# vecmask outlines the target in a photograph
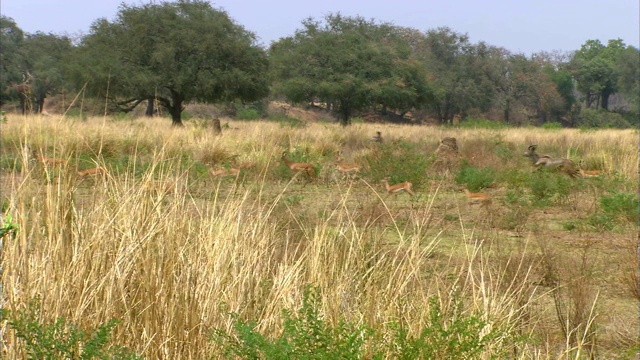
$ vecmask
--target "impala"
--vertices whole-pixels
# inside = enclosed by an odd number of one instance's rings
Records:
[[[94,168],[91,168],[80,171],[76,171],[79,177],[94,176],[99,175],[103,176],[107,174],[107,170],[104,167],[98,166]]]
[[[481,207],[487,206],[487,205],[491,204],[491,198],[488,194],[484,193],[473,193],[469,191],[465,186],[463,190],[470,204],[476,204],[478,203],[482,204]]]
[[[220,177],[235,176],[237,177],[240,173],[240,169],[232,168],[228,169],[224,168],[216,169],[211,168],[210,170],[209,168],[209,173],[214,177]]]
[[[387,178],[384,179],[380,181],[385,185],[388,197],[391,193],[396,194],[403,191],[408,193],[412,196],[416,194],[412,191],[412,183],[408,181],[392,185],[389,184]]]
[[[282,153],[281,159],[286,166],[292,171],[296,173],[303,172],[305,172],[310,178],[314,178],[315,176],[313,165],[309,164],[310,163],[293,162],[289,161],[286,157],[286,151]]]
[[[583,163],[581,160],[580,165],[580,173],[582,177],[586,178],[593,177],[597,177],[601,176],[603,172],[600,170],[585,170],[581,167],[583,167]]]
[[[57,158],[50,158],[43,156],[42,152],[40,152],[36,150],[31,150],[31,148],[29,145],[25,145],[26,149],[31,152],[32,157],[45,167],[50,167],[48,166],[54,167],[59,166],[65,163],[67,162],[63,159]]]
[[[337,154],[338,158],[336,163],[336,167],[343,175],[354,174],[359,172],[361,168],[359,165],[355,164],[345,164],[342,155],[341,151],[337,151]]]
[[[531,160],[534,166],[535,170],[539,170],[543,168],[547,169],[551,169],[560,171],[574,178],[580,176],[580,170],[578,166],[572,161],[568,159],[563,158],[559,159],[554,159],[547,155],[540,157],[535,151],[538,145],[530,145],[527,150],[523,155]]]

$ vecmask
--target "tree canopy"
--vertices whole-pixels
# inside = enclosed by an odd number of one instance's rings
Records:
[[[86,63],[86,73],[91,74],[92,88],[108,92],[110,97],[124,99],[142,99],[155,98],[170,113],[174,125],[182,125],[181,116],[186,101],[214,101],[237,99],[256,100],[268,95],[268,62],[265,51],[257,45],[253,34],[231,20],[226,12],[212,8],[208,2],[195,0],[173,2],[153,3],[137,6],[122,4],[113,23],[101,18],[93,24],[90,34],[82,41]]]
[[[406,111],[419,104],[427,95],[426,76],[419,65],[413,58],[408,42],[403,39],[401,29],[388,24],[381,24],[359,17],[345,17],[339,14],[329,14],[321,21],[310,18],[302,21],[303,29],[296,31],[294,36],[284,38],[272,44],[269,52],[274,76],[274,89],[276,93],[284,94],[287,99],[295,103],[310,102],[316,99],[334,106],[343,125],[349,124],[352,114],[356,111],[375,106],[389,107]]]

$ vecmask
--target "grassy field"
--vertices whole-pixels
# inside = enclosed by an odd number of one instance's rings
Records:
[[[89,330],[116,318],[110,341],[151,359],[224,358],[232,340],[242,337],[235,324],[250,321],[255,331],[272,340],[287,331],[283,310],[296,314],[311,297],[314,317],[330,329],[340,329],[340,324],[367,328],[370,335],[352,330],[362,342],[360,357],[400,357],[401,333],[407,338],[424,338],[415,348],[429,349],[436,358],[530,358],[638,358],[638,284],[636,246],[638,214],[638,131],[629,130],[546,130],[530,128],[493,130],[359,124],[346,128],[324,123],[223,121],[222,135],[193,120],[181,129],[170,128],[168,119],[117,120],[100,118],[77,121],[56,117],[10,117],[1,130],[0,176],[3,219],[8,213],[19,229],[15,236],[2,238],[2,307],[14,315],[38,305],[37,321],[43,325],[61,319]],[[599,177],[573,179],[558,173],[535,172],[523,153],[530,144],[538,144],[538,153],[569,158],[603,174]],[[28,348],[11,322],[2,322],[3,359],[23,359]],[[444,167],[433,154],[444,137],[456,137],[461,157]],[[312,163],[318,177],[294,176],[279,160],[285,150],[291,160]],[[380,180],[388,176],[390,183],[413,181],[415,196],[402,193],[388,197]],[[346,162],[363,166],[358,176],[344,177],[335,168],[336,151],[341,150]],[[64,165],[45,167],[23,151],[24,144],[46,157],[64,159]],[[491,204],[469,204],[461,188],[490,195]],[[213,177],[208,169],[229,167],[245,163],[238,176]],[[77,171],[99,166],[107,168],[108,175],[78,178]],[[383,144],[369,142],[376,131],[382,131]],[[226,344],[213,334],[231,334]],[[311,285],[317,297],[303,295]],[[470,344],[474,351],[457,347],[453,344]]]

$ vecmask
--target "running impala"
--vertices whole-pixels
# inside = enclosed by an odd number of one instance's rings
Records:
[[[491,204],[491,198],[488,194],[484,193],[473,193],[469,191],[465,186],[463,189],[469,203],[471,204],[475,204],[479,203],[482,204],[481,207],[487,206],[487,205]]]
[[[396,194],[404,191],[405,192],[409,193],[411,196],[415,195],[413,191],[412,190],[412,183],[408,181],[392,185],[389,184],[387,178],[384,179],[380,181],[385,185],[388,197],[391,194]]]
[[[292,171],[296,173],[305,172],[310,178],[314,178],[315,176],[313,165],[308,163],[294,162],[289,161],[286,157],[286,151],[282,153],[281,159],[286,166]]]
[[[341,151],[337,151],[337,156],[338,158],[336,164],[336,168],[344,175],[353,174],[358,173],[361,169],[360,165],[354,164],[345,164],[342,155]]]

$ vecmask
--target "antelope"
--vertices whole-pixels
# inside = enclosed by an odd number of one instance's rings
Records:
[[[377,131],[375,136],[371,138],[371,141],[374,142],[382,143],[383,141],[380,131]]]
[[[387,192],[387,196],[388,196],[393,193],[394,194],[404,191],[408,193],[412,196],[416,194],[412,191],[412,183],[408,181],[392,185],[389,184],[387,178],[384,179],[380,181],[385,185],[385,187]]]
[[[535,167],[534,172],[543,168],[558,170],[568,175],[573,178],[580,176],[580,170],[578,166],[572,161],[568,159],[563,158],[559,159],[554,159],[547,155],[540,157],[535,151],[538,145],[530,145],[527,150],[523,155],[529,158]]]
[[[337,156],[338,158],[336,163],[336,167],[343,175],[354,174],[359,172],[361,168],[359,165],[355,164],[345,164],[342,155],[341,151],[337,151]]]
[[[475,204],[479,203],[483,205],[480,206],[483,207],[491,204],[492,200],[490,196],[488,194],[484,193],[473,193],[469,191],[465,186],[463,190],[468,200],[469,204]]]
[[[222,177],[233,176],[237,177],[240,173],[240,169],[235,168],[225,169],[226,168],[215,169],[211,168],[210,170],[209,168],[209,173],[214,177]]]
[[[286,166],[292,171],[297,173],[300,172],[306,172],[307,174],[310,178],[314,178],[315,176],[313,165],[306,163],[293,162],[289,161],[286,157],[286,151],[282,153],[281,159]]]
[[[586,170],[580,169],[580,173],[582,177],[586,178],[593,177],[598,177],[602,175],[602,171],[598,170]]]
[[[600,170],[585,170],[582,168],[583,164],[582,160],[580,163],[580,173],[583,178],[596,177],[597,177],[601,176],[603,172]]]
[[[51,166],[52,167],[57,167],[67,162],[63,159],[57,158],[50,158],[43,156],[42,152],[40,150],[40,152],[36,150],[31,150],[31,146],[27,145],[25,147],[27,151],[30,151],[33,158],[37,160],[42,166],[47,167]]]
[[[76,171],[79,177],[94,176],[100,175],[103,176],[107,174],[107,170],[104,167],[98,166],[94,168],[91,168],[80,171]]]

